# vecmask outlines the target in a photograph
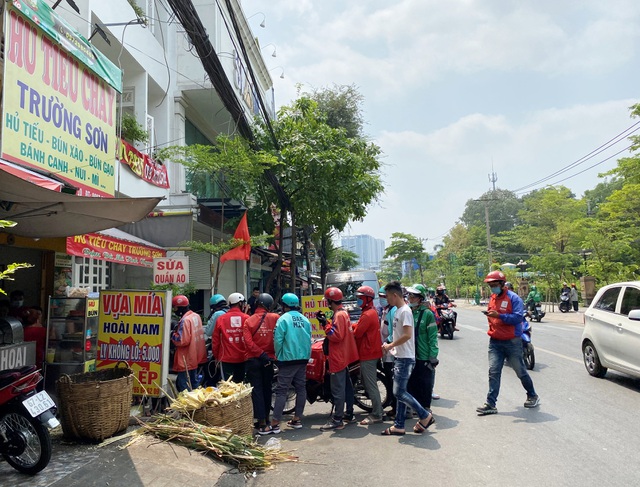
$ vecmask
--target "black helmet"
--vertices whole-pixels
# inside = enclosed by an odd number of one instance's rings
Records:
[[[273,297],[270,294],[266,293],[261,293],[256,299],[256,304],[263,307],[268,310],[272,308],[274,301]]]

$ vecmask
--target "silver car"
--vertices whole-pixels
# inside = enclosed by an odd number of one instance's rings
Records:
[[[604,377],[608,368],[640,378],[640,281],[634,281],[611,284],[600,289],[584,315],[585,326],[582,337],[582,347],[584,363],[589,374],[596,377]]]

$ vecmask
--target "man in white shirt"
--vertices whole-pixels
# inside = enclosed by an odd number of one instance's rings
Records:
[[[407,385],[415,364],[414,320],[411,309],[404,301],[402,286],[398,281],[392,281],[385,286],[387,300],[390,306],[397,306],[393,319],[393,342],[382,344],[383,352],[389,352],[395,355],[394,367],[393,392],[397,400],[396,415],[394,425],[384,430],[381,435],[390,436],[399,436],[405,434],[405,418],[407,405],[419,415],[419,420],[413,428],[414,433],[422,434],[429,426],[435,422],[431,413],[422,407],[418,401],[407,392]]]

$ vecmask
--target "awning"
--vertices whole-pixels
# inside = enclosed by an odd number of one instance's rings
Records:
[[[42,175],[30,170],[0,159],[0,169],[4,171],[19,177],[24,180],[28,181],[39,186],[59,193],[64,185],[64,183]]]
[[[70,255],[92,258],[117,263],[152,268],[154,258],[166,257],[166,250],[154,244],[120,230],[112,228],[93,233],[69,237],[66,241],[66,252]]]
[[[119,226],[143,219],[164,198],[97,198],[83,197],[56,192],[41,187],[0,169],[0,219],[15,221],[17,225],[6,230],[12,234],[35,238],[60,237],[79,235]]]

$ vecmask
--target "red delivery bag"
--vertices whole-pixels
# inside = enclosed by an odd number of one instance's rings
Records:
[[[306,368],[306,376],[308,380],[310,379],[321,383],[324,382],[326,359],[322,347],[323,339],[313,342],[311,349],[311,355]]]

